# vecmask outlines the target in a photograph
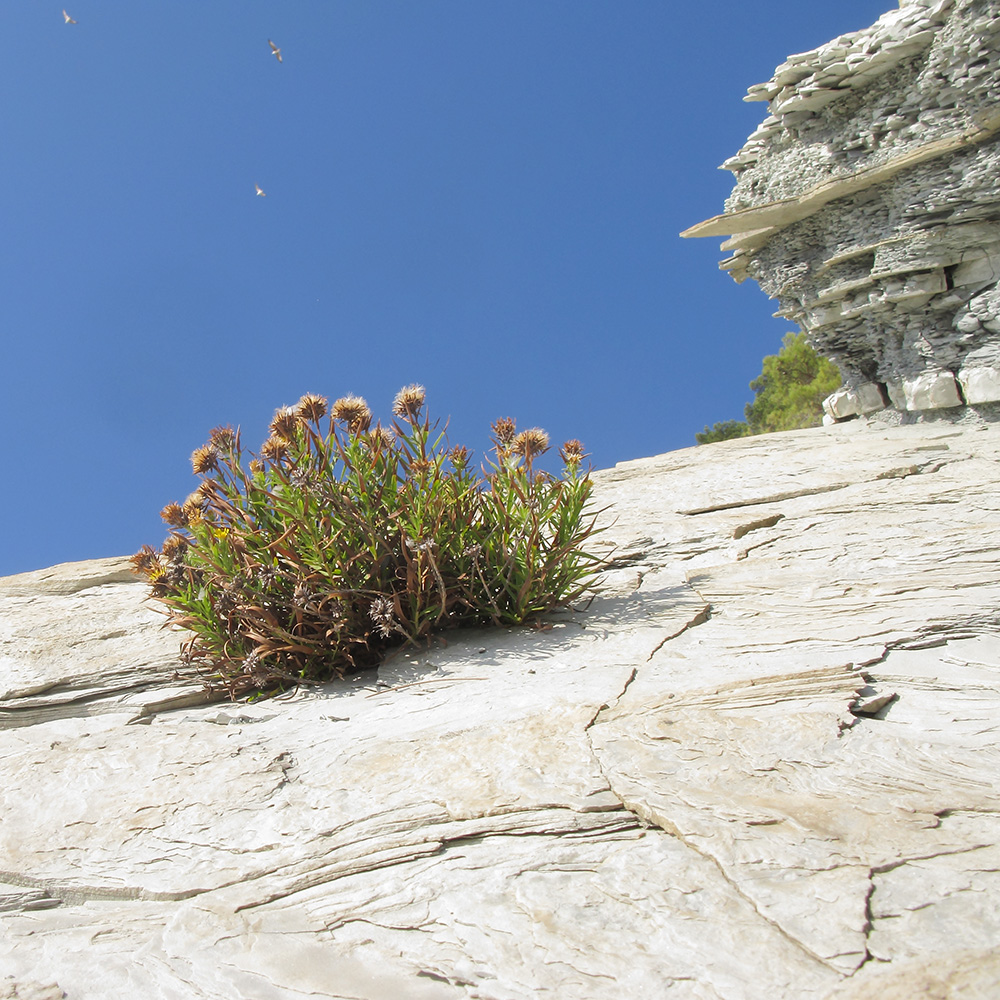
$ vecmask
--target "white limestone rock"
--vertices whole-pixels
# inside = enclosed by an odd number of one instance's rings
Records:
[[[927,372],[913,379],[904,380],[903,389],[908,410],[928,410],[962,406],[962,399],[959,393],[954,375],[947,372]]]
[[[842,36],[814,50],[790,56],[768,83],[752,87],[746,100],[767,100],[770,114],[725,166],[738,178],[724,213],[685,231],[684,236],[730,236],[722,247],[731,254],[720,266],[739,282],[751,277],[780,305],[779,314],[799,324],[813,346],[840,367],[848,394],[874,383],[894,407],[913,414],[996,404],[995,391],[976,374],[972,391],[961,398],[953,381],[965,371],[1000,366],[1000,195],[996,184],[1000,150],[1000,0],[934,0],[930,3],[907,3],[885,14],[873,26]],[[832,400],[827,415],[843,420],[864,411],[849,394]]]
[[[961,384],[964,397],[969,404],[1000,402],[1000,369],[994,367],[976,366],[963,368],[959,373],[959,380]]]
[[[827,397],[823,404],[824,412],[835,420],[842,420],[854,416],[875,412],[883,408],[885,403],[878,386],[872,383],[864,383],[851,390],[839,390]]]
[[[921,424],[890,429],[858,420],[825,428],[730,441],[624,464],[597,475],[597,503],[607,506],[605,591],[589,606],[554,617],[551,628],[452,632],[429,648],[397,653],[377,671],[260,704],[207,703],[196,684],[174,679],[178,636],[161,630],[139,584],[119,578],[120,562],[78,564],[0,581],[0,989],[38,984],[76,1000],[232,1000],[306,997],[620,1000],[663,995],[730,1000],[918,996],[923,983],[972,984],[985,996],[1000,989],[1000,754],[1000,581],[1000,428]]]

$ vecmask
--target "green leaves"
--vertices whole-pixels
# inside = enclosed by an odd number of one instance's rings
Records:
[[[276,413],[267,442],[244,470],[238,430],[219,428],[192,459],[203,481],[184,505],[168,504],[163,516],[175,529],[159,554],[147,546],[132,559],[137,572],[145,574],[171,622],[192,631],[183,652],[211,686],[224,685],[234,697],[252,691],[274,691],[295,683],[320,681],[377,663],[389,646],[400,641],[416,643],[436,631],[465,625],[518,624],[576,599],[585,592],[599,562],[582,548],[596,528],[588,512],[591,490],[589,475],[578,470],[584,456],[578,441],[563,446],[564,472],[560,479],[534,470],[534,459],[548,448],[548,436],[535,427],[516,436],[513,420],[495,423],[494,454],[485,479],[468,468],[468,453],[462,448],[448,449],[444,433],[423,414],[424,389],[409,385],[396,397],[392,427],[370,426],[371,415],[364,400],[349,396],[334,403],[325,427],[326,399],[311,395]]]
[[[822,401],[840,386],[841,378],[837,367],[810,347],[803,333],[790,333],[783,338],[782,348],[777,355],[768,355],[763,360],[762,373],[749,384],[755,395],[754,401],[745,405],[746,422],[731,420],[719,422],[695,434],[697,444],[706,444],[751,435],[816,426],[823,421]]]
[[[841,382],[840,374],[833,363],[817,354],[806,342],[805,333],[786,333],[779,354],[766,356],[763,362],[762,373],[749,384],[755,395],[754,402],[746,406],[746,417],[751,433],[756,434],[819,425],[822,421],[822,403],[825,397],[837,389]]]

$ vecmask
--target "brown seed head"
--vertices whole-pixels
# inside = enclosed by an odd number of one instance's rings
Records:
[[[159,597],[165,597],[176,591],[170,576],[165,569],[162,568],[154,570],[149,574],[149,581],[151,585],[151,590],[153,595]]]
[[[573,466],[578,465],[586,455],[582,443],[576,439],[571,439],[563,444],[560,450],[560,456],[565,464]]]
[[[499,444],[504,446],[508,446],[514,441],[516,430],[516,422],[511,418],[505,417],[497,420],[491,425],[496,439]]]
[[[249,464],[250,471],[256,474],[262,473],[264,471],[265,467],[264,463],[258,459],[252,459]]]
[[[166,523],[174,527],[185,527],[187,524],[187,517],[183,507],[179,504],[175,502],[170,502],[160,512],[161,519]]]
[[[199,488],[192,492],[184,501],[182,507],[183,510],[189,517],[192,510],[202,510],[207,504],[207,499],[203,491]]]
[[[418,476],[423,475],[431,471],[433,464],[425,459],[413,458],[409,464],[409,473],[414,476]]]
[[[276,463],[281,461],[287,455],[288,441],[278,436],[272,436],[262,445],[260,454],[263,459]]]
[[[204,511],[208,503],[207,499],[200,487],[187,497],[182,506],[183,513],[186,518],[188,527],[195,526],[205,520]]]
[[[170,534],[163,544],[162,550],[165,557],[173,562],[181,561],[189,546],[187,539],[178,534]]]
[[[211,443],[200,447],[193,452],[191,456],[192,467],[195,474],[205,474],[218,467],[220,457],[218,449]]]
[[[408,420],[412,423],[419,419],[420,412],[425,402],[426,396],[426,391],[424,387],[418,384],[412,384],[401,389],[394,398],[392,410],[394,415]]]
[[[372,414],[366,402],[362,397],[352,396],[347,396],[339,399],[334,403],[331,413],[334,419],[343,423],[353,432],[362,432],[368,429]]]
[[[210,443],[220,451],[225,452],[230,452],[235,448],[237,441],[237,433],[232,426],[227,425],[213,428],[210,434]]]
[[[395,443],[395,436],[391,430],[383,427],[379,424],[374,428],[369,431],[368,438],[369,445],[372,450],[383,450],[391,448]]]
[[[144,575],[152,579],[155,576],[162,575],[163,569],[158,553],[150,545],[143,545],[140,550],[129,558],[134,573]]]
[[[546,432],[538,428],[532,428],[521,432],[515,437],[511,447],[512,452],[516,455],[522,455],[528,463],[536,456],[541,454],[549,449],[549,438]]]
[[[316,423],[328,412],[328,400],[323,396],[307,393],[301,397],[296,405],[295,409],[300,419]]]
[[[451,449],[449,455],[450,461],[455,468],[461,470],[467,466],[469,458],[469,451],[462,445],[457,445]]]
[[[392,633],[395,626],[393,602],[386,597],[377,597],[371,604],[369,610],[369,616],[375,624],[381,636],[387,639]]]
[[[289,442],[294,441],[300,424],[300,419],[296,409],[288,406],[277,409],[269,425],[273,437],[277,437]]]

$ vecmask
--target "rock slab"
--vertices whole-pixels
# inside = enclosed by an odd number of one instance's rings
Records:
[[[596,476],[608,566],[599,598],[538,628],[454,633],[429,648],[396,653],[378,671],[260,704],[211,701],[177,671],[178,642],[116,560],[69,565],[0,580],[0,997],[154,1000],[329,998],[626,999],[985,997],[1000,994],[1000,579],[1000,428],[922,424],[893,428],[855,423],[732,441],[623,464]]]

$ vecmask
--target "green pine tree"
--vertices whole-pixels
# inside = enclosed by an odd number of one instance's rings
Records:
[[[702,432],[696,432],[695,437],[698,444],[706,444],[750,435],[749,425],[741,421],[728,420],[715,423],[710,429],[707,425]]]
[[[782,347],[778,354],[766,356],[763,361],[762,374],[750,383],[756,399],[745,407],[745,415],[751,433],[756,434],[821,425],[823,416],[822,401],[842,384],[839,372],[833,363],[817,354],[806,342],[805,333],[790,333],[785,334]]]
[[[731,420],[719,422],[694,435],[699,445],[750,435],[821,425],[823,414],[822,401],[841,385],[840,373],[833,363],[819,355],[806,342],[805,334],[788,332],[778,354],[766,356],[763,361],[761,374],[749,384],[756,398],[745,406],[746,422]]]

